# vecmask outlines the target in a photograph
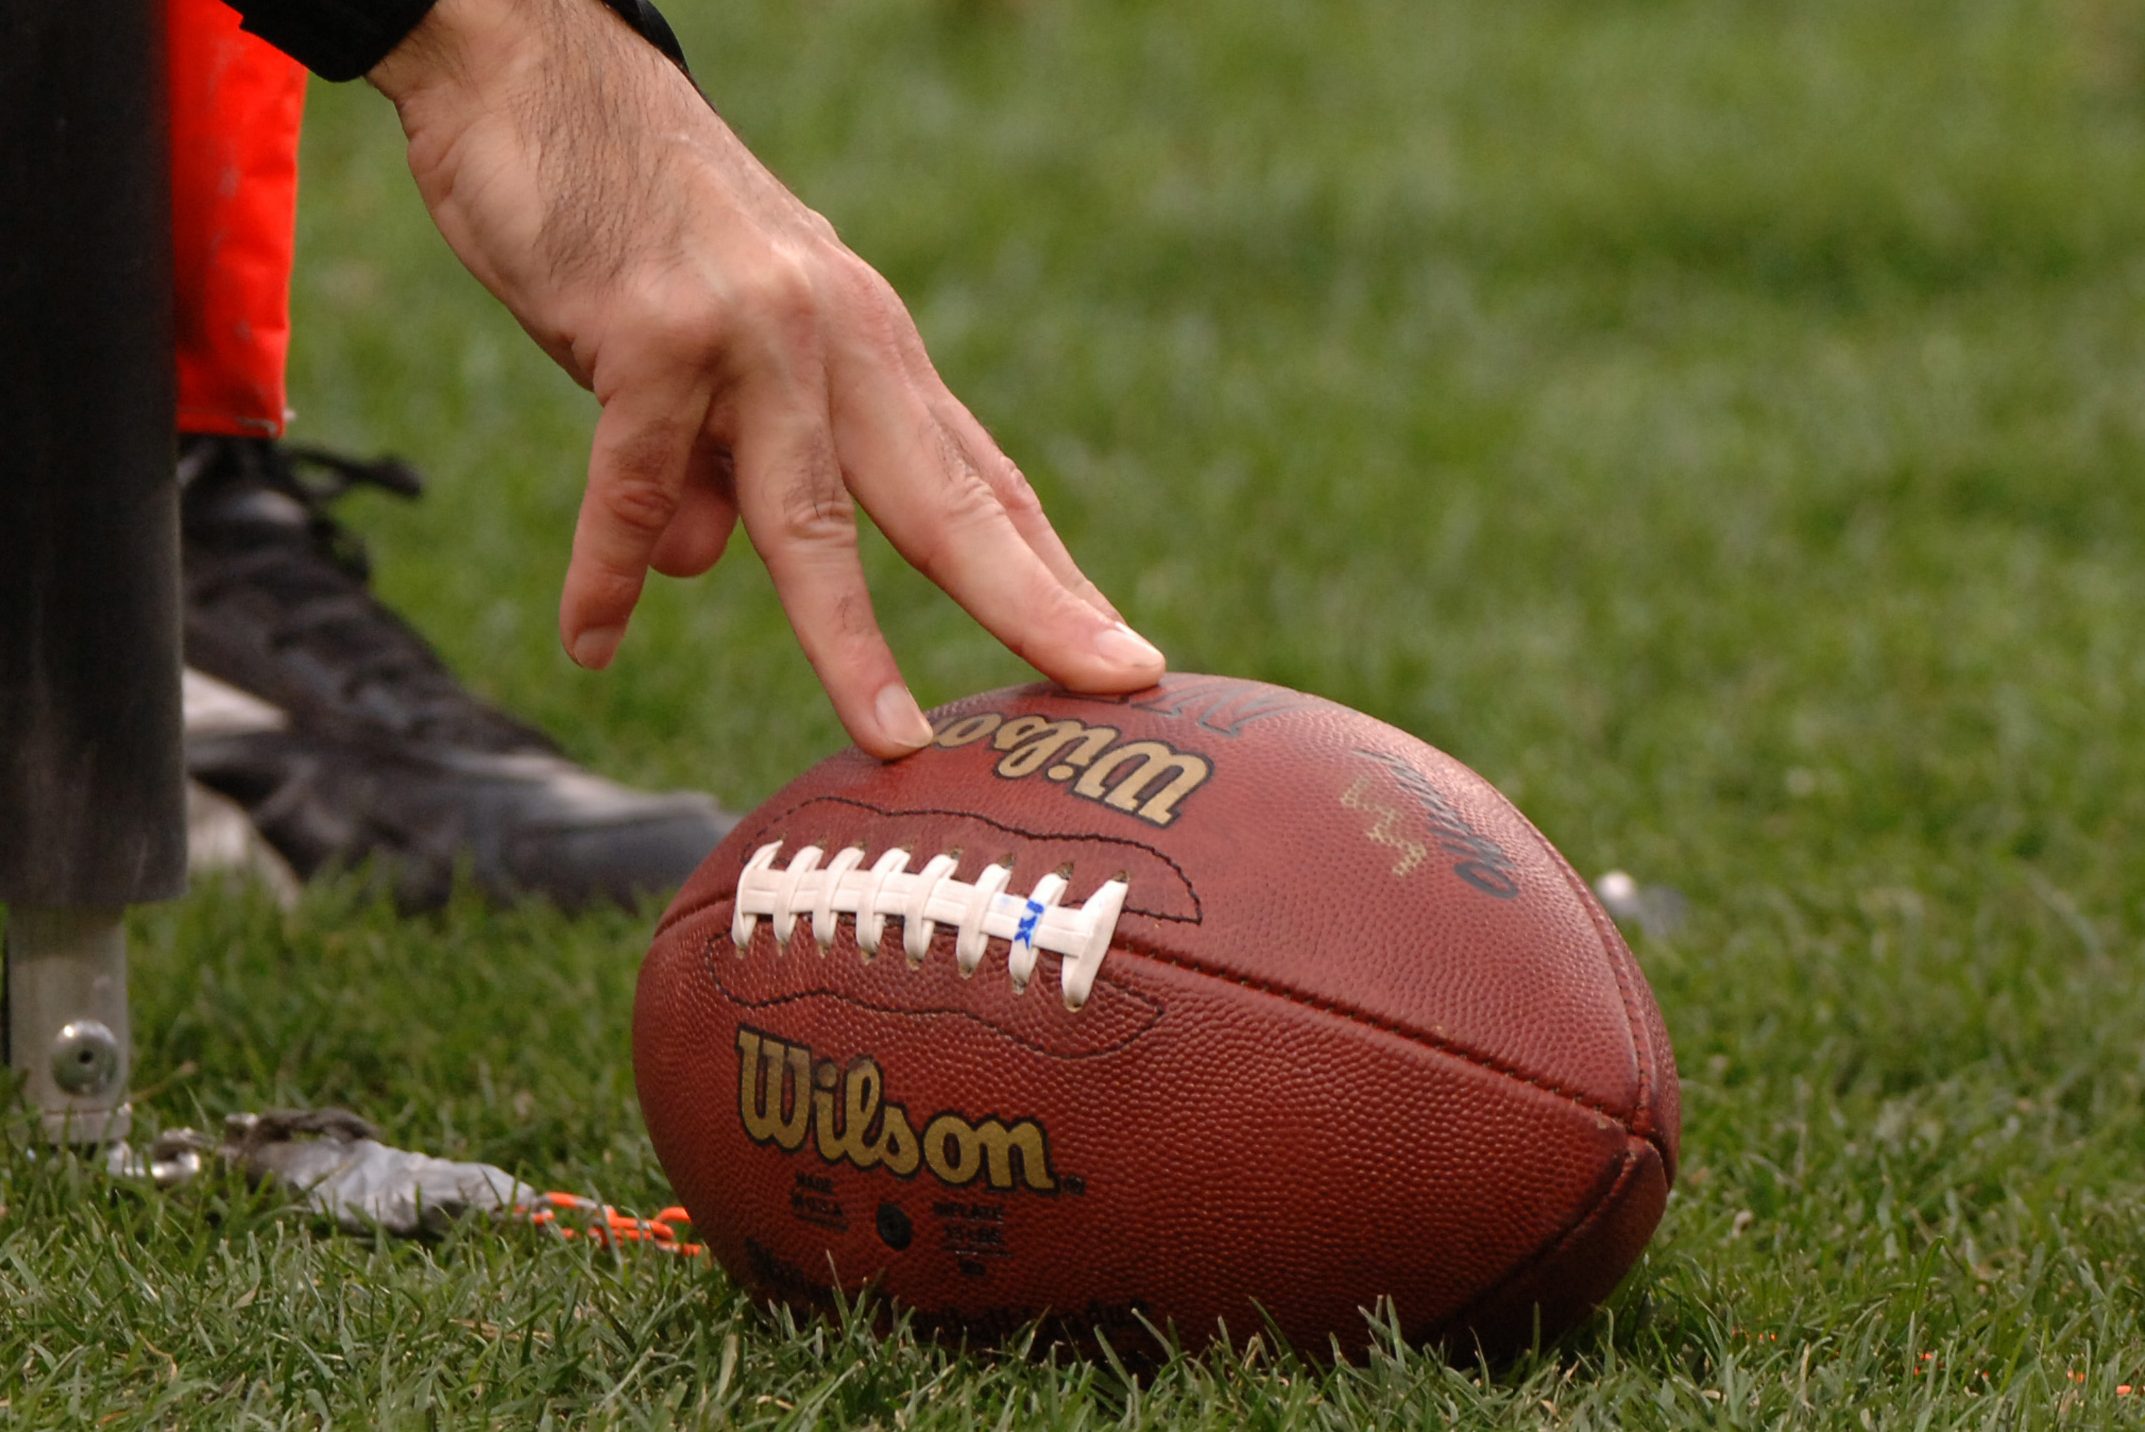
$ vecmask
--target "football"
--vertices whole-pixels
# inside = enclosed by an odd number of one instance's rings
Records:
[[[1039,684],[977,695],[932,712],[933,745],[891,765],[851,749],[817,764],[746,818],[685,887],[663,919],[639,979],[634,1025],[636,1085],[654,1146],[684,1205],[729,1276],[756,1296],[820,1311],[870,1289],[932,1332],[991,1341],[1039,1322],[1051,1338],[1152,1349],[1157,1328],[1192,1346],[1277,1333],[1314,1359],[1360,1352],[1386,1317],[1412,1342],[1502,1352],[1566,1330],[1616,1287],[1656,1228],[1676,1168],[1679,1094],[1669,1042],[1649,989],[1617,929],[1564,859],[1491,784],[1409,734],[1323,699],[1251,681],[1179,674],[1134,696],[1086,697]]]

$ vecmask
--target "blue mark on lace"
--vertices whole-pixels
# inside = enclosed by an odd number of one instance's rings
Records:
[[[1014,940],[1014,944],[1033,947],[1035,933],[1047,907],[1032,898],[1026,902],[1026,909],[1018,924]]]

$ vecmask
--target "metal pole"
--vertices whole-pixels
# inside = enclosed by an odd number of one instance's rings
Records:
[[[122,916],[127,904],[175,896],[184,885],[183,762],[180,733],[178,585],[168,155],[160,0],[84,4],[0,0],[0,397],[0,830],[0,904],[6,905],[6,1051],[45,1137],[91,1143],[125,1136],[128,1025]]]

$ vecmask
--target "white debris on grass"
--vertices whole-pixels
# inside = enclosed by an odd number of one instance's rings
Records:
[[[276,1186],[301,1197],[308,1206],[349,1232],[385,1231],[399,1236],[434,1235],[468,1213],[500,1214],[537,1206],[539,1191],[493,1165],[443,1159],[382,1144],[367,1121],[346,1111],[332,1109],[232,1115],[219,1142],[193,1130],[169,1130],[151,1145],[146,1159],[116,1149],[109,1161],[114,1174],[151,1177],[161,1188],[184,1184],[212,1162],[227,1165],[257,1183]]]
[[[1595,879],[1593,890],[1605,911],[1620,925],[1635,927],[1650,937],[1669,938],[1679,931],[1686,919],[1688,904],[1682,893],[1666,885],[1644,885],[1622,869],[1612,869]]]

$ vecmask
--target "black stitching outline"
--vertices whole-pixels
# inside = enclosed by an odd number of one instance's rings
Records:
[[[1204,923],[1204,905],[1197,890],[1181,863],[1162,851],[1140,841],[1101,835],[1034,831],[969,811],[927,807],[886,808],[852,797],[836,795],[814,795],[794,803],[758,825],[745,842],[756,849],[776,827],[806,806],[828,802],[887,817],[930,816],[977,821],[1010,835],[1037,842],[1057,841],[1132,847],[1146,852],[1174,871],[1195,909],[1191,917],[1138,909],[1128,901],[1124,912],[1171,924],[1196,926]],[[718,901],[676,913],[660,922],[655,932],[657,936],[722,902]]]
[[[891,1008],[822,988],[752,1000],[728,993],[729,1001],[745,1009],[770,1009],[807,999],[826,998],[880,1015],[917,1019],[947,1015],[961,1017],[995,1033],[1041,1057],[1064,1061],[1090,1060],[1121,1052],[1159,1023],[1163,1012],[1158,1004],[1135,991],[1116,986],[1116,993],[1145,1008],[1149,1017],[1143,1025],[1116,1041],[1081,1053],[1064,1053],[1048,1048],[993,1023],[971,1011],[956,1008],[904,1009]],[[717,939],[712,936],[700,954],[706,964],[720,963],[713,949]]]

